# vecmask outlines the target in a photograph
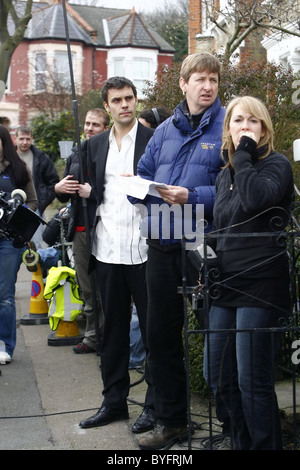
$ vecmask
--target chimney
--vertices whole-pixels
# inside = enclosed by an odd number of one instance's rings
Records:
[[[201,0],[189,0],[189,53],[191,54],[196,52],[196,48],[197,44],[196,35],[202,32],[202,17],[201,12],[202,4]]]

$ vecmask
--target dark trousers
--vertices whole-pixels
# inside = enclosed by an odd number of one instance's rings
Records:
[[[159,423],[169,427],[185,426],[187,421],[186,380],[186,374],[184,364],[184,355],[182,335],[184,320],[183,295],[178,292],[178,286],[182,286],[182,273],[181,250],[165,252],[153,247],[149,246],[146,274],[148,293],[148,342],[149,350],[148,363],[155,391],[155,410]],[[195,278],[193,281],[188,278],[188,283],[190,280],[195,286]]]
[[[86,237],[86,232],[75,232],[73,239],[73,253],[77,278],[79,286],[81,290],[83,299],[85,302],[85,308],[84,312],[86,317],[86,327],[83,342],[90,347],[96,350],[97,349],[96,340],[97,342],[97,337],[95,329],[95,315],[93,301],[93,295],[92,291],[91,280],[88,274],[89,262],[89,254]],[[103,315],[99,290],[97,289],[95,293],[96,299],[98,326],[101,337],[102,332],[102,328],[104,320]]]
[[[130,327],[132,300],[135,304],[140,324],[140,328],[146,351],[148,350],[146,335],[147,301],[147,291],[145,277],[145,271],[146,263],[135,265],[124,265],[104,263],[97,261],[96,265],[97,281],[99,285],[104,316],[104,324],[101,348],[101,368],[104,400],[103,405],[113,408],[122,408],[127,406],[126,400],[129,394],[130,380],[128,368],[130,353]],[[148,387],[145,399],[145,405],[153,407],[154,403],[153,391],[146,358],[145,377]]]

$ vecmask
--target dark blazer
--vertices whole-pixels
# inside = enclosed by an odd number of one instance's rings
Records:
[[[101,204],[103,198],[104,180],[107,157],[109,148],[109,136],[111,129],[105,132],[92,137],[89,139],[87,153],[87,159],[91,185],[96,195],[97,201],[97,206]],[[142,124],[138,122],[138,127],[136,137],[134,156],[134,174],[137,174],[137,165],[140,158],[144,152],[148,142],[153,135],[154,129],[143,126]]]
[[[101,203],[103,198],[104,186],[104,180],[106,164],[109,147],[109,135],[111,130],[107,131],[92,137],[88,140],[87,155],[87,161],[90,183],[97,199],[97,208]],[[154,129],[144,126],[138,122],[138,127],[136,137],[134,156],[134,174],[137,174],[137,165],[139,160],[143,154],[148,143],[154,133]],[[95,257],[91,255],[88,270],[89,273],[95,269]],[[97,221],[97,217],[95,216],[93,227],[94,231]]]

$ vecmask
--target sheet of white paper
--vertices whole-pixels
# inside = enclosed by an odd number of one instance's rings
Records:
[[[157,197],[161,197],[159,193],[156,189],[156,187],[160,187],[167,188],[167,184],[147,180],[143,178],[136,176],[123,176],[119,175],[119,183],[118,187],[121,192],[127,195],[135,197],[142,200],[149,194]]]

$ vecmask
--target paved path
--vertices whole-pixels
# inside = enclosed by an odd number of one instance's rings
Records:
[[[18,277],[16,299],[18,325],[17,332],[17,346],[11,364],[0,367],[1,372],[0,381],[0,425],[1,429],[0,450],[88,450],[131,451],[139,450],[135,435],[131,433],[131,426],[140,413],[145,391],[145,381],[131,387],[129,401],[130,417],[128,421],[116,422],[104,427],[84,430],[79,427],[78,422],[96,412],[102,400],[102,386],[99,365],[99,359],[96,354],[76,355],[72,350],[72,346],[48,346],[48,340],[51,330],[48,324],[40,325],[24,325],[20,320],[29,313],[32,275],[22,264]],[[203,450],[202,439],[209,435],[208,417],[209,413],[207,403],[196,397],[192,397],[192,418],[198,425],[198,429],[190,441],[182,446],[174,446],[171,452],[197,450]],[[278,387],[279,404],[284,408],[292,406],[292,393],[290,383]],[[133,385],[141,379],[141,374],[131,370],[131,381]]]

